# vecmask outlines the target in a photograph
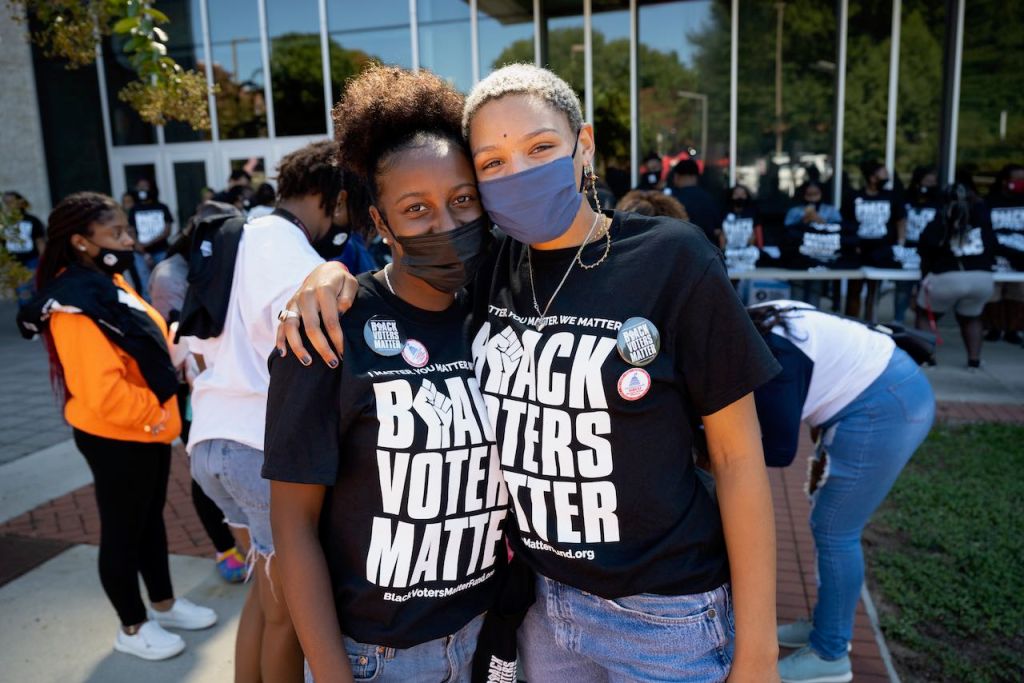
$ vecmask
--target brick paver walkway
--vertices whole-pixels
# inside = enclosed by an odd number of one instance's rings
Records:
[[[778,616],[781,622],[809,616],[816,597],[816,587],[813,542],[808,524],[809,506],[804,490],[806,472],[803,464],[812,449],[805,431],[797,459],[790,468],[770,470],[770,478],[775,508],[778,552]],[[98,543],[99,523],[94,501],[92,486],[88,485],[42,505],[0,526],[0,548],[4,540],[12,541],[9,547],[18,547],[16,542],[25,539],[39,539],[67,543]],[[192,507],[187,457],[180,446],[175,448],[165,513],[170,551],[177,554],[212,557],[214,551]],[[889,680],[865,608],[860,604],[857,612],[851,658],[856,682],[881,683]],[[1024,406],[957,403],[939,404],[938,412],[939,420],[950,422],[983,421],[1024,423]],[[9,580],[29,567],[17,572],[0,572],[0,580]],[[62,547],[61,543],[53,543],[55,553]]]

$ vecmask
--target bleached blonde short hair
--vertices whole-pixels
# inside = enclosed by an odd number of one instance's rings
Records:
[[[557,110],[565,114],[572,132],[577,133],[583,125],[582,107],[578,95],[567,82],[549,70],[526,63],[515,63],[503,67],[491,73],[474,87],[466,99],[462,120],[463,133],[468,138],[471,121],[480,108],[487,103],[511,94],[522,94],[531,95],[539,98]]]

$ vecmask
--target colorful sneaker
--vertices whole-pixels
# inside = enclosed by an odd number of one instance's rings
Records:
[[[151,608],[146,609],[149,619],[166,628],[174,628],[186,630],[199,630],[207,628],[215,624],[217,620],[217,615],[212,609],[197,605],[184,598],[176,598],[171,609],[166,611],[158,611]]]
[[[216,567],[223,580],[229,583],[241,583],[245,581],[247,573],[247,569],[244,558],[237,548],[233,548],[222,553],[218,553],[216,557]]]
[[[116,651],[133,655],[146,660],[161,660],[173,657],[181,653],[185,648],[185,642],[180,636],[167,631],[159,624],[151,620],[143,623],[135,634],[129,635],[119,628],[114,646]]]
[[[809,647],[805,647],[782,659],[778,663],[778,670],[782,683],[846,683],[852,680],[853,676],[849,656],[845,655],[835,661],[827,661],[822,658]]]

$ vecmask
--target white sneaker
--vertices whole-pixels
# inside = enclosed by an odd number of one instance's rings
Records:
[[[166,611],[158,611],[151,608],[147,609],[148,618],[166,628],[172,628],[188,630],[199,630],[207,628],[215,624],[217,620],[217,614],[210,608],[199,606],[184,598],[176,598],[171,609]]]
[[[185,648],[186,644],[180,636],[166,631],[157,623],[153,621],[145,621],[134,635],[129,635],[119,628],[114,645],[114,650],[133,655],[146,660],[161,660],[173,657],[181,653]]]

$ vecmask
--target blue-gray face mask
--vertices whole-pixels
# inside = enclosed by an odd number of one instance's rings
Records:
[[[527,244],[539,244],[552,241],[566,232],[572,223],[584,199],[582,192],[582,180],[577,184],[573,162],[579,139],[578,135],[572,154],[512,175],[478,183],[482,203],[493,223],[512,238]]]

